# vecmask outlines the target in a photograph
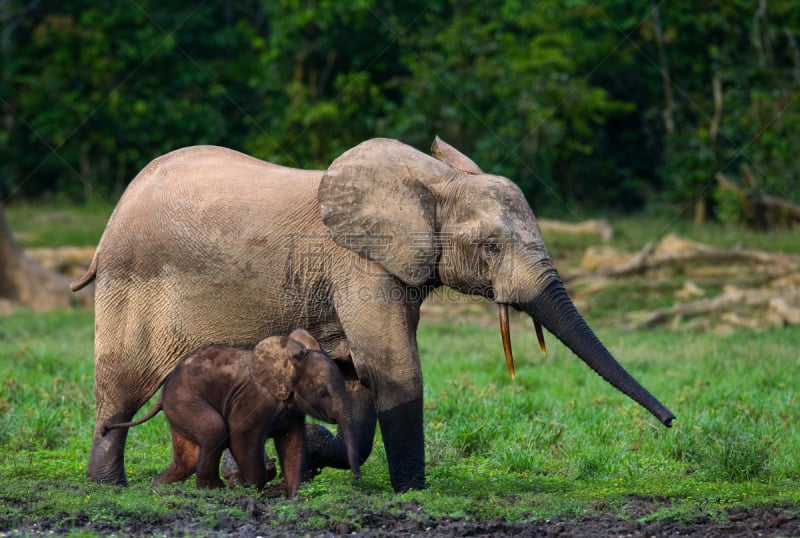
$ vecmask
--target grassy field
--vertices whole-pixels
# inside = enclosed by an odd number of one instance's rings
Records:
[[[718,518],[727,508],[762,506],[800,507],[800,403],[798,399],[800,328],[761,332],[740,331],[725,335],[661,330],[624,332],[604,321],[608,312],[589,311],[586,318],[625,367],[678,415],[674,427],[667,430],[650,415],[606,384],[553,338],[548,337],[548,355],[541,356],[529,319],[512,318],[512,335],[517,358],[517,381],[508,379],[493,311],[484,314],[480,305],[462,316],[463,305],[444,305],[436,311],[453,312],[449,319],[439,315],[424,318],[418,335],[425,379],[425,423],[429,489],[395,496],[390,489],[384,453],[379,437],[360,481],[353,481],[347,471],[329,470],[302,487],[296,500],[277,499],[264,505],[270,522],[277,525],[302,518],[304,529],[333,529],[338,522],[353,530],[365,524],[363,511],[404,513],[403,517],[415,518],[414,505],[426,516],[522,521],[611,510],[623,516],[632,498],[654,504],[646,518],[695,518],[699,514]],[[170,461],[169,434],[163,414],[130,432],[125,460],[130,488],[105,487],[89,483],[84,474],[93,427],[92,359],[93,313],[89,311],[38,313],[21,310],[0,319],[0,531],[23,528],[79,529],[90,523],[112,532],[124,529],[132,521],[158,521],[175,511],[189,514],[210,529],[223,517],[245,520],[252,515],[242,499],[254,494],[241,488],[225,491],[198,491],[192,482],[153,489],[150,482]],[[9,220],[18,231],[24,222],[44,224],[28,227],[18,238],[25,245],[60,244],[47,217],[22,217],[11,207]],[[59,237],[99,237],[98,227],[68,216],[58,219]],[[618,241],[639,245],[646,241],[642,229],[658,230],[659,223],[624,222]],[[582,247],[573,240],[556,240],[554,248],[565,254]]]

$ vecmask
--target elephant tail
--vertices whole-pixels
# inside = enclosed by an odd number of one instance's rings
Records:
[[[141,424],[153,418],[157,413],[163,409],[163,395],[162,395],[152,409],[143,417],[135,421],[119,423],[108,425],[104,425],[102,429],[101,436],[105,436],[112,429],[133,427]]]
[[[75,292],[83,288],[95,279],[97,271],[98,255],[99,248],[96,249],[91,262],[85,273],[77,280],[76,280],[69,285],[71,291]]]

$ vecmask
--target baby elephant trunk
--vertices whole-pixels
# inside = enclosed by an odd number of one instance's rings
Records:
[[[361,478],[359,457],[357,443],[357,436],[353,425],[353,421],[349,412],[345,411],[338,416],[336,422],[341,437],[344,441],[349,465],[355,479]]]

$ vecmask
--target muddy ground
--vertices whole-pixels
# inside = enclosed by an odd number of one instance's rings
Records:
[[[284,526],[275,526],[270,516],[281,499],[249,496],[241,496],[234,502],[250,519],[238,519],[221,512],[215,521],[201,520],[188,512],[149,520],[130,520],[122,527],[86,521],[57,519],[18,526],[0,518],[0,536],[62,534],[75,532],[119,536],[189,536],[278,537],[299,536],[320,537],[343,536],[376,537],[439,537],[460,536],[477,537],[500,536],[539,537],[789,537],[800,536],[800,508],[774,507],[729,510],[714,517],[700,512],[690,518],[649,521],[647,516],[667,505],[647,499],[631,499],[624,509],[628,517],[622,518],[607,511],[601,510],[574,518],[556,518],[520,523],[501,520],[481,521],[434,517],[426,513],[423,507],[410,502],[399,516],[396,504],[390,512],[365,510],[352,517],[348,523],[330,521],[325,530],[309,530],[308,524],[313,520],[316,528],[329,517],[313,510],[301,511],[298,519]]]

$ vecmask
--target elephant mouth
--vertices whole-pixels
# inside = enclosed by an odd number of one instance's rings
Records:
[[[497,303],[499,311],[499,320],[502,340],[506,362],[512,381],[516,376],[510,334],[510,329],[508,309],[509,305],[506,303]],[[546,346],[542,326],[536,318],[532,318],[539,345],[543,354],[546,354]]]

